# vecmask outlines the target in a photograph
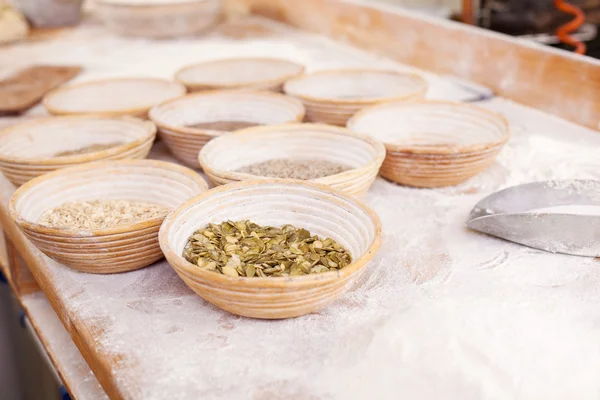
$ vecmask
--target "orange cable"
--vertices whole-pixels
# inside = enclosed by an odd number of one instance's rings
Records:
[[[556,34],[560,41],[564,43],[575,47],[575,52],[579,54],[585,54],[586,50],[586,45],[569,34],[578,30],[585,22],[585,16],[582,10],[578,7],[565,2],[565,0],[553,0],[557,9],[563,12],[574,16],[576,18],[557,29]]]
[[[472,25],[474,24],[473,17],[473,5],[472,0],[463,0],[463,22],[467,24]]]

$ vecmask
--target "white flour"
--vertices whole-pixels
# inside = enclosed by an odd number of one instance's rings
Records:
[[[192,293],[165,262],[128,274],[97,276],[77,273],[41,256],[46,276],[54,283],[68,313],[87,326],[101,327],[95,345],[100,352],[122,360],[112,366],[117,385],[125,399],[349,399],[446,398],[469,399],[597,399],[600,395],[600,269],[594,259],[548,254],[468,231],[464,221],[477,201],[498,189],[535,180],[573,178],[600,179],[599,133],[498,98],[481,104],[504,115],[511,122],[513,135],[493,167],[458,187],[429,190],[406,188],[378,179],[365,200],[381,217],[385,234],[380,251],[357,286],[333,305],[315,314],[285,321],[263,321],[239,318],[211,306]],[[21,63],[50,62],[85,64],[86,72],[77,80],[124,75],[171,76],[176,69],[188,63],[230,55],[276,55],[306,64],[310,70],[340,67],[389,67],[399,70],[412,69],[316,37],[297,33],[269,23],[276,36],[241,41],[215,35],[207,40],[153,41],[117,39],[94,25],[65,35],[59,40],[33,43],[0,50],[0,60],[17,60]],[[429,96],[460,99],[472,94],[429,74],[424,74],[432,86]],[[2,201],[6,204],[13,188],[0,177]]]

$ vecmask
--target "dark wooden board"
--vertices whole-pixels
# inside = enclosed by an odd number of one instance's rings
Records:
[[[47,93],[51,90],[77,76],[82,69],[76,66],[48,66],[40,65],[30,67],[20,71],[5,80],[0,81],[0,115],[7,115],[18,114],[36,105],[43,97]]]

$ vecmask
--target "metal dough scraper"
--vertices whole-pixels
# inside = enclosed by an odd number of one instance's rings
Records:
[[[556,253],[595,257],[600,256],[600,181],[590,180],[556,180],[530,183],[508,188],[495,193],[481,200],[471,212],[467,225],[471,229],[530,247]]]

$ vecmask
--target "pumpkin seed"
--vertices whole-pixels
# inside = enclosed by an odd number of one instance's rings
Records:
[[[348,251],[341,245],[330,238],[320,238],[305,229],[298,229],[291,225],[286,225],[280,228],[258,225],[250,221],[226,221],[219,224],[211,224],[193,233],[190,237],[183,253],[185,259],[199,268],[234,277],[242,276],[249,277],[278,277],[308,275],[340,270],[350,264],[352,259]]]

